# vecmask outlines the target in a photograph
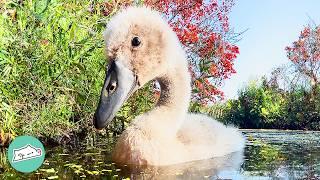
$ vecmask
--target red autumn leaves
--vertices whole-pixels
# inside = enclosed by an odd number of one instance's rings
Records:
[[[291,46],[286,47],[286,49],[288,57],[292,62],[297,63],[304,62],[302,63],[309,61],[309,62],[314,61],[319,61],[320,59],[320,26],[313,28],[309,26],[305,27],[303,31],[301,31],[299,39],[292,44]]]
[[[231,8],[234,4],[233,0],[212,0],[208,1],[198,0],[146,0],[145,3],[157,9],[163,13],[169,21],[169,23],[186,49],[190,65],[189,69],[192,75],[193,85],[193,100],[203,103],[206,103],[210,101],[215,101],[223,98],[223,93],[219,88],[225,79],[229,78],[235,71],[233,67],[234,65],[234,61],[239,53],[238,47],[232,43],[232,34],[229,28],[229,21],[228,17]]]
[[[285,48],[287,52],[287,57],[290,59],[294,66],[297,71],[301,73],[310,78],[311,81],[315,84],[319,83],[320,75],[320,26],[313,27],[310,25],[306,27],[305,27],[303,31],[301,31],[300,36],[298,40],[292,43],[292,45]]]

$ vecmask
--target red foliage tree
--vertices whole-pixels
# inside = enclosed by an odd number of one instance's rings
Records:
[[[320,82],[320,26],[313,27],[309,25],[309,26],[305,27],[303,31],[301,31],[300,36],[298,40],[293,42],[291,46],[286,47],[285,49],[287,52],[287,56],[291,61],[293,64],[295,69],[300,73],[304,75],[309,78],[311,82],[312,88],[317,88]]]
[[[155,8],[162,12],[166,18],[171,26],[177,34],[180,40],[184,46],[187,52],[190,64],[190,71],[192,75],[193,85],[193,100],[203,103],[206,103],[210,101],[215,101],[223,98],[223,93],[219,88],[225,79],[229,78],[235,71],[233,67],[235,59],[239,53],[239,48],[233,44],[233,35],[229,28],[229,20],[228,18],[231,8],[234,4],[233,0],[212,0],[208,1],[198,0],[145,0],[146,4]]]

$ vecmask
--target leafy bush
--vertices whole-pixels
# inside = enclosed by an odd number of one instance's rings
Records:
[[[111,15],[106,15],[106,3],[102,1],[81,1],[63,0],[42,1],[35,1],[7,2],[1,5],[0,11],[2,15],[0,19],[0,72],[1,76],[0,83],[0,127],[5,133],[16,134],[28,134],[48,138],[55,138],[64,135],[68,136],[72,132],[87,131],[92,124],[92,117],[96,107],[105,75],[107,61],[104,54],[102,32]],[[151,108],[154,102],[150,84],[132,98],[120,111],[112,128],[120,129],[135,116]]]
[[[67,133],[73,130],[77,130],[81,125],[87,125],[94,111],[104,76],[105,62],[103,48],[102,32],[108,17],[104,17],[98,6],[92,11],[87,10],[91,5],[89,1],[60,1],[34,1],[8,2],[2,5],[0,21],[0,72],[1,76],[0,87],[0,127],[8,132],[13,131],[41,136],[52,137]]]
[[[254,81],[250,83],[244,89],[240,90],[238,99],[234,100],[230,100],[219,106],[222,112],[220,116],[215,116],[220,120],[228,124],[234,124],[242,128],[266,128],[289,129],[298,129],[319,130],[320,124],[320,89],[318,89],[316,93],[312,90],[302,87],[288,91],[284,91],[277,87],[270,86],[265,78],[262,78],[261,81]]]

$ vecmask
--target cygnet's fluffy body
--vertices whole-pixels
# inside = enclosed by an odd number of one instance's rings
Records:
[[[109,23],[105,32],[106,51],[109,59],[113,59],[135,74],[141,87],[149,81],[155,79],[159,82],[161,89],[160,99],[154,109],[142,115],[138,116],[122,134],[118,139],[113,154],[113,161],[124,164],[153,165],[167,165],[222,156],[233,152],[242,150],[244,146],[244,139],[241,133],[236,129],[231,127],[227,127],[219,122],[205,115],[188,113],[188,109],[191,93],[191,79],[188,70],[188,64],[185,53],[176,35],[159,13],[148,8],[144,7],[132,7],[123,10],[113,17]],[[132,37],[139,37],[142,44],[138,47],[132,47]]]

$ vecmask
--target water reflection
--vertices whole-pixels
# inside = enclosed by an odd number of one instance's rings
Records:
[[[243,152],[237,152],[230,154],[223,157],[213,158],[212,159],[196,161],[174,165],[158,167],[154,166],[121,166],[122,171],[121,175],[125,177],[129,177],[132,179],[199,179],[204,178],[202,179],[212,178],[217,179],[223,177],[223,178],[234,179],[235,176],[237,176],[237,172],[239,172],[241,164],[243,163]]]
[[[251,176],[268,177],[275,179],[320,179],[320,132],[304,131],[283,131],[271,130],[263,131],[252,130],[244,132],[248,139],[245,154],[245,160],[242,169],[246,172],[243,173]]]
[[[27,174],[18,173],[7,165],[0,167],[0,179],[42,179],[46,178],[73,179],[124,179],[128,178],[133,179],[320,179],[320,132],[286,131],[268,131],[248,130],[243,132],[247,139],[246,147],[244,153],[240,152],[233,153],[223,157],[162,167],[118,165],[110,161],[112,146],[114,143],[114,139],[107,139],[104,137],[96,141],[86,143],[76,148],[68,148],[62,147],[46,148],[47,155],[45,162],[38,171],[31,174]]]

